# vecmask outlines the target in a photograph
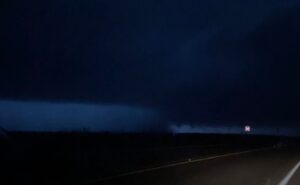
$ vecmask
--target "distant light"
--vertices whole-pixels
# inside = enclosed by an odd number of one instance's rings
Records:
[[[244,130],[246,131],[244,132],[248,132],[246,133],[251,132],[251,126],[247,125],[246,125]]]

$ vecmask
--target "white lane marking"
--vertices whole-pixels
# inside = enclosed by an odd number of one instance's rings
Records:
[[[278,185],[287,185],[289,181],[300,166],[300,161],[298,161],[298,162],[293,168],[281,181]]]
[[[275,148],[273,147],[264,147],[266,148],[261,148],[250,150],[239,152],[231,153],[220,155],[203,158],[191,160],[180,162],[164,165],[157,167],[150,168],[134,171],[125,173],[110,177],[105,178],[101,178],[97,180],[90,182],[92,183],[101,182],[119,178],[127,176],[134,175],[147,172],[163,169],[177,166],[200,162],[203,161],[210,160],[214,159],[227,157],[232,156],[249,153],[253,152],[267,150]]]

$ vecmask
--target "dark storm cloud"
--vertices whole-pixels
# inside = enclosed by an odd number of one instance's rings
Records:
[[[39,102],[5,101],[0,101],[0,116],[1,126],[8,130],[47,131],[58,131],[62,130],[73,131],[79,130],[92,131],[103,131],[126,132],[149,132],[164,131],[164,128],[160,124],[161,118],[158,112],[154,110],[138,107],[119,105],[96,105],[72,103],[57,103]]]
[[[296,80],[299,76],[295,73],[298,65],[291,62],[299,60],[297,52],[299,37],[296,33],[299,27],[296,23],[299,16],[292,8],[298,1],[235,1],[168,1],[65,1],[8,1],[3,7],[4,25],[2,29],[0,81],[1,85],[0,96],[4,99],[85,102],[97,104],[110,104],[137,105],[141,107],[151,107],[166,114],[170,120],[180,121],[223,120],[242,120],[297,119],[293,105],[299,101]]]
[[[300,89],[298,83],[300,76],[298,71],[300,66],[298,62],[300,58],[299,50],[299,46],[300,36],[299,38],[300,25],[299,21],[300,15],[300,7],[296,6],[288,9],[277,10],[269,17],[253,29],[244,37],[229,46],[234,48],[233,52],[239,52],[244,65],[246,66],[242,76],[242,80],[235,89],[237,93],[235,97],[238,101],[238,104],[243,105],[239,111],[248,112],[248,117],[256,117],[256,119],[291,120],[299,120],[297,111],[300,100],[299,95]],[[232,102],[237,104],[237,101]]]

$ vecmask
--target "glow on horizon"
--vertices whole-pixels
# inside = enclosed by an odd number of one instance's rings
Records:
[[[181,125],[177,125],[173,124],[174,125],[170,125],[169,129],[171,132],[176,134],[177,133],[226,133],[226,134],[230,133],[234,134],[236,133],[240,133],[244,130],[241,127],[237,126],[221,126],[217,125],[211,126],[203,126],[205,125],[199,126],[194,126],[186,124]]]
[[[202,125],[198,124],[199,125],[191,124],[176,124],[174,123],[169,126],[169,131],[175,134],[196,133],[194,134],[198,133],[219,134],[245,134],[245,129],[243,125],[237,123],[236,125],[226,126],[219,124],[206,124],[208,123]],[[300,126],[298,127],[294,127],[292,128],[284,126],[261,125],[255,127],[251,126],[251,132],[246,134],[266,135],[273,135],[292,136],[299,136],[300,134]]]

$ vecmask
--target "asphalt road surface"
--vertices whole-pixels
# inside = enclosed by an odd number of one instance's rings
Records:
[[[218,156],[210,158],[188,160],[185,162],[157,168],[143,170],[114,177],[107,179],[100,179],[93,182],[91,184],[111,185],[115,184],[124,185],[300,185],[300,149],[288,147],[283,147],[281,148],[270,148],[261,150],[257,150]]]

